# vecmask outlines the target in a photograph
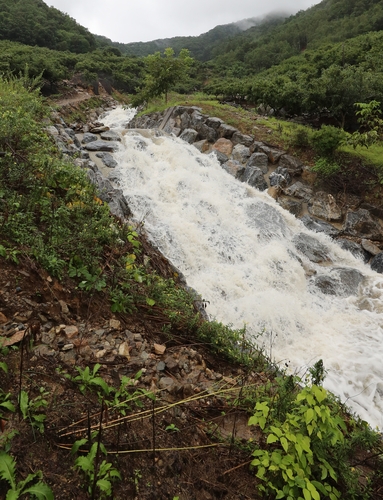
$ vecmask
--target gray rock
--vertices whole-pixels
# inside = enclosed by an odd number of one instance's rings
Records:
[[[99,152],[95,154],[97,155],[96,156],[100,158],[104,164],[106,166],[109,168],[113,168],[117,167],[118,163],[117,162],[110,153],[104,152]]]
[[[370,257],[369,256],[362,246],[355,242],[344,238],[340,238],[336,240],[339,245],[345,250],[346,250],[350,252],[354,255],[354,257],[363,261],[366,262],[368,261]]]
[[[100,136],[102,140],[111,141],[121,141],[121,139],[120,135],[116,132],[111,130],[107,130],[107,131],[101,133]]]
[[[297,176],[301,174],[303,169],[303,165],[302,161],[295,157],[286,154],[281,156],[279,162],[279,166],[283,167],[288,169],[289,174],[293,177],[293,176]]]
[[[161,361],[157,363],[156,368],[157,371],[161,371],[165,370],[165,362],[163,361]]]
[[[219,133],[220,137],[231,139],[234,133],[239,132],[236,128],[231,126],[224,123],[222,123],[219,128]]]
[[[266,190],[269,187],[264,177],[263,173],[261,169],[257,167],[246,167],[245,171],[242,178],[243,182],[247,182],[250,185],[262,191]]]
[[[330,224],[324,221],[315,218],[308,215],[306,215],[301,218],[301,220],[307,228],[315,232],[322,232],[332,237],[336,237],[340,231]]]
[[[361,244],[362,247],[365,251],[374,256],[378,255],[381,251],[381,249],[376,245],[372,242],[366,239],[362,239]]]
[[[246,167],[257,167],[261,169],[262,173],[266,174],[268,170],[268,158],[266,154],[261,152],[257,152],[252,154],[251,155],[247,162]]]
[[[293,242],[297,250],[307,257],[311,261],[315,263],[330,262],[329,252],[327,247],[321,243],[315,238],[311,236],[304,233],[300,233],[294,237]]]
[[[342,218],[342,212],[341,208],[337,205],[334,197],[330,194],[326,193],[322,191],[319,191],[309,200],[308,205],[308,210],[311,215],[330,221],[340,221]]]
[[[303,204],[301,200],[287,197],[286,196],[282,196],[278,198],[278,202],[282,208],[283,208],[291,213],[296,216],[299,216],[302,210],[303,206]]]
[[[262,150],[265,145],[263,142],[259,141],[254,141],[250,147],[249,147],[251,154],[255,152],[264,152]]]
[[[203,123],[198,130],[200,138],[201,137],[208,140],[209,142],[214,143],[219,137],[218,132],[214,129],[210,127]]]
[[[220,126],[224,123],[223,120],[220,119],[216,117],[208,117],[206,120],[206,125],[216,130],[218,130]]]
[[[383,252],[382,252],[373,257],[370,264],[371,268],[371,269],[378,273],[383,273]]]
[[[251,146],[253,142],[253,138],[251,136],[240,133],[242,132],[237,131],[236,133],[235,131],[231,139],[234,144],[241,144],[247,147],[249,147]]]
[[[360,208],[366,209],[367,210],[374,216],[382,220],[383,220],[383,208],[374,206],[365,202],[361,204]]]
[[[365,209],[360,209],[356,211],[350,211],[347,213],[345,222],[343,227],[344,233],[353,236],[362,237],[365,239],[369,239],[377,241],[383,241],[383,236],[382,227],[377,220],[373,218],[369,212]]]
[[[217,159],[221,165],[225,163],[229,160],[229,157],[225,154],[217,150],[214,150],[211,154],[216,156]]]
[[[312,283],[324,293],[330,295],[335,295],[345,297],[357,294],[359,286],[364,278],[363,274],[355,269],[349,268],[335,268],[331,270],[331,275],[323,275],[312,278]]]
[[[161,390],[165,390],[169,392],[173,389],[175,385],[175,381],[170,377],[163,377],[159,380],[158,385],[158,386]]]
[[[193,146],[197,149],[202,153],[206,152],[209,148],[209,143],[207,139],[203,139],[199,141],[193,143]]]
[[[241,144],[236,144],[238,145],[235,145],[232,151],[232,158],[237,161],[243,164],[245,164],[249,158],[250,157],[250,153],[249,148]]]
[[[87,133],[84,133],[82,141],[83,144],[87,144],[91,142],[97,141],[98,140],[98,136],[95,134],[89,132],[85,132]]]
[[[308,201],[312,196],[313,192],[312,188],[307,185],[306,185],[299,181],[297,181],[292,185],[285,189],[285,191],[286,195],[291,196],[298,198],[305,199],[303,200]]]
[[[200,129],[204,123],[204,117],[201,115],[199,111],[194,111],[191,116],[190,127],[193,128],[199,132]]]
[[[286,154],[284,151],[271,148],[263,144],[258,147],[258,151],[265,153],[268,157],[268,161],[269,159],[270,163],[275,164],[280,160],[281,156]]]
[[[189,128],[182,131],[179,137],[183,140],[190,144],[194,143],[198,135],[198,133],[196,130]]]
[[[117,151],[119,147],[117,143],[111,141],[107,141],[97,140],[85,144],[85,148],[89,151],[104,151],[113,152]]]
[[[231,175],[237,179],[241,179],[244,173],[245,169],[245,167],[239,162],[235,160],[228,160],[227,162],[222,165],[222,168]]]
[[[189,113],[186,111],[180,115],[180,123],[181,129],[187,129],[191,127],[191,119]]]
[[[275,171],[271,173],[269,177],[269,181],[271,186],[279,186],[284,187],[288,185],[290,183],[291,179],[289,172],[288,174],[288,169],[283,167],[278,167]]]

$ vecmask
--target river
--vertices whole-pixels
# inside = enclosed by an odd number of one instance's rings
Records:
[[[268,195],[240,182],[224,171],[214,155],[200,154],[196,148],[177,138],[150,131],[125,130],[126,125],[133,116],[133,111],[117,108],[102,119],[105,124],[122,134],[121,147],[114,155],[119,164],[113,173],[122,189],[137,222],[143,222],[150,238],[161,251],[184,275],[189,283],[208,303],[207,312],[211,318],[238,328],[246,324],[247,332],[274,362],[301,376],[320,358],[328,373],[323,385],[373,427],[383,428],[383,276],[376,273],[325,235],[309,231],[299,220],[283,209]],[[314,240],[321,250],[324,262],[313,263],[301,249]],[[317,283],[333,278],[339,285],[333,296],[323,293]],[[347,274],[351,270],[351,276],[362,278],[349,288]]]

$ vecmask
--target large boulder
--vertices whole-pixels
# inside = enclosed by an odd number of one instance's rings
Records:
[[[251,155],[247,162],[246,167],[252,168],[254,167],[258,167],[265,174],[267,173],[268,169],[268,158],[266,154],[260,152],[256,152],[252,154]]]
[[[107,131],[101,133],[100,136],[102,140],[111,141],[121,141],[121,139],[120,135],[116,132],[111,130],[107,130]]]
[[[268,185],[264,177],[264,175],[261,169],[257,167],[246,167],[244,174],[243,173],[242,181],[245,182],[259,190],[263,191],[267,189]]]
[[[229,140],[230,139],[220,138],[213,144],[212,149],[220,152],[224,154],[228,157],[231,155],[233,148],[233,143]]]
[[[241,179],[243,175],[245,169],[243,165],[239,162],[235,160],[232,159],[222,164],[222,168],[231,175],[237,179]]]
[[[289,174],[293,177],[294,176],[299,176],[302,172],[303,168],[303,164],[302,161],[295,157],[286,154],[281,156],[279,162],[279,166],[283,167],[288,169]]]
[[[89,151],[102,151],[113,152],[117,151],[119,147],[117,142],[108,141],[96,140],[85,144],[85,148]]]
[[[372,216],[368,210],[364,209],[360,209],[356,211],[347,211],[345,222],[343,228],[344,234],[359,237],[376,241],[383,241],[383,231],[379,221]]]
[[[309,200],[308,205],[308,210],[311,215],[330,221],[340,221],[342,218],[342,212],[341,208],[337,204],[335,198],[330,194],[323,192],[324,191],[319,191]]]
[[[191,128],[186,128],[188,129],[183,130],[180,135],[179,138],[190,144],[191,144],[195,142],[198,135],[198,132],[195,130]]]
[[[232,152],[232,156],[234,160],[238,161],[243,164],[245,164],[249,158],[250,157],[250,153],[249,148],[242,144],[236,144],[233,149]]]
[[[285,190],[285,194],[288,196],[297,197],[295,198],[300,198],[306,201],[310,200],[313,194],[313,191],[311,187],[299,181],[298,181],[293,184],[287,188]]]
[[[383,273],[383,252],[381,252],[374,257],[373,258],[370,263],[371,269],[377,272],[378,273]]]
[[[281,167],[279,165],[275,171],[271,173],[269,177],[269,181],[271,186],[278,186],[285,187],[290,183],[291,179],[290,175],[287,168]]]
[[[339,234],[339,230],[330,224],[322,220],[312,217],[308,215],[304,215],[301,220],[307,228],[315,232],[321,232],[327,234],[328,236],[335,237]]]
[[[304,233],[299,233],[293,237],[293,242],[297,250],[307,257],[311,262],[318,263],[331,262],[329,255],[329,249],[315,238],[311,236]]]
[[[312,278],[312,283],[317,287],[325,294],[345,297],[357,294],[359,286],[362,282],[364,278],[363,274],[357,270],[352,268],[335,268],[331,270],[330,275],[320,275]]]

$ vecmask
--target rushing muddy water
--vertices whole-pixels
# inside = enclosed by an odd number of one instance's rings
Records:
[[[223,170],[213,155],[201,155],[195,147],[176,138],[159,135],[152,131],[124,130],[133,115],[132,111],[118,108],[112,111],[103,119],[104,123],[122,134],[121,148],[114,156],[118,163],[115,173],[137,221],[144,221],[146,230],[155,244],[184,274],[189,285],[197,290],[204,300],[209,301],[207,311],[211,318],[238,327],[246,325],[247,331],[274,361],[288,366],[290,371],[302,374],[321,357],[328,372],[324,385],[373,426],[383,428],[383,278],[323,234],[310,232],[298,219],[278,206],[268,195],[236,180]],[[332,294],[322,292],[330,287]]]

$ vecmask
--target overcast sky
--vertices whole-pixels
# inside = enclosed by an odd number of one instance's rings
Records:
[[[94,34],[106,36],[114,41],[125,43],[168,38],[176,36],[197,36],[208,31],[218,25],[226,24],[248,18],[262,16],[275,11],[294,13],[300,10],[305,10],[320,2],[319,0],[172,0],[44,0],[49,6],[53,6],[73,17],[78,23],[86,27]]]

